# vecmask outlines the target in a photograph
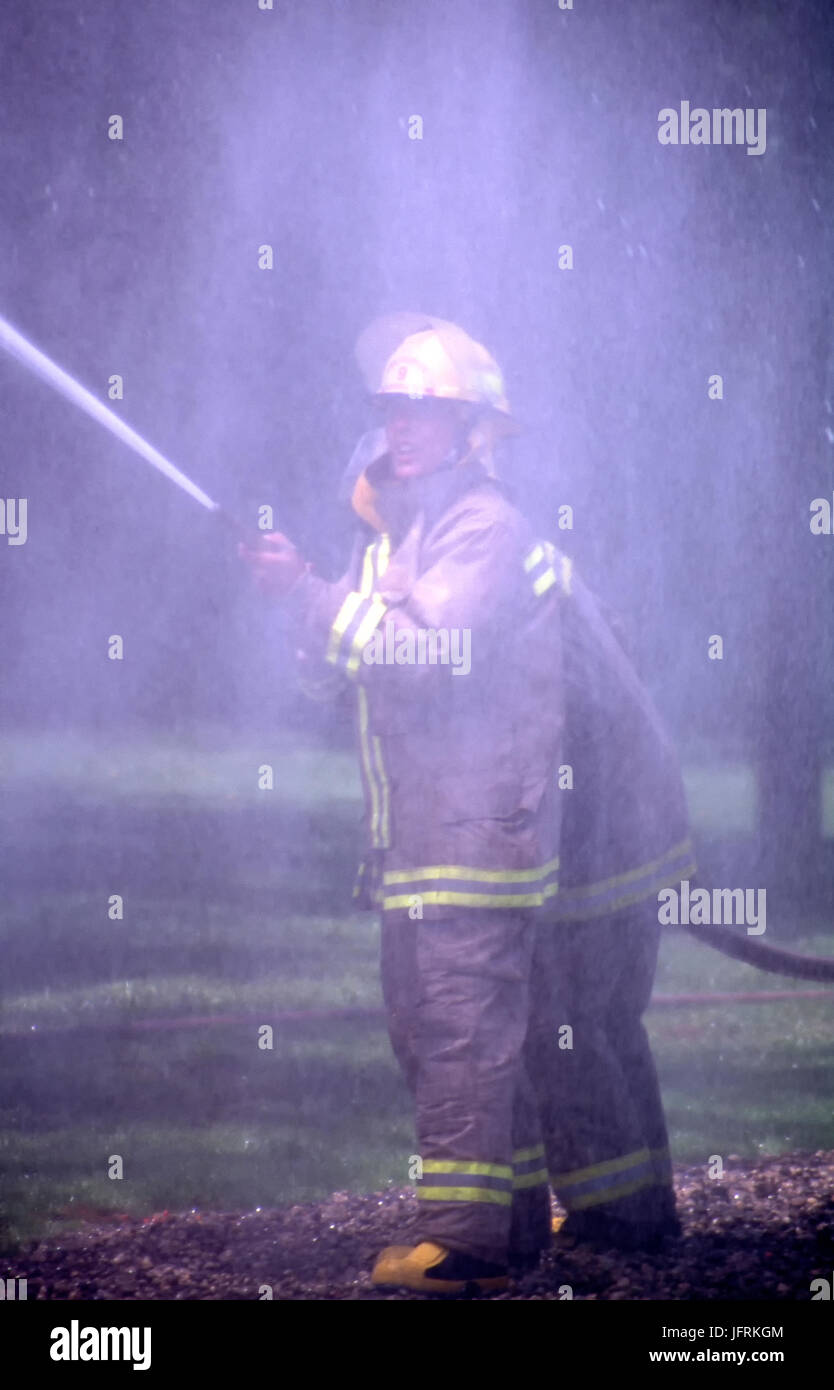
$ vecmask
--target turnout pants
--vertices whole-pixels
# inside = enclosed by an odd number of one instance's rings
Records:
[[[667,1135],[656,1071],[641,1017],[651,994],[660,934],[654,902],[590,923],[536,924],[534,913],[466,910],[441,921],[383,920],[381,944],[382,981],[391,1043],[416,1104],[417,1147],[423,1170],[417,1182],[419,1212],[414,1240],[430,1240],[485,1260],[506,1263],[507,1257],[547,1247],[550,1242],[550,1184],[568,1212],[593,1209],[642,1226],[667,1218],[675,1210]]]

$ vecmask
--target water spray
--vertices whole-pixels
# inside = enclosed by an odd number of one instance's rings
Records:
[[[252,543],[252,530],[224,509],[111,409],[30,342],[0,315],[0,347],[50,385],[59,393],[100,424],[226,525],[234,529],[240,538]]]

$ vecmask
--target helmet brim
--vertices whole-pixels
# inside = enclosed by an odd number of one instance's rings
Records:
[[[398,393],[389,391],[381,393],[378,388],[388,362],[394,352],[412,335],[430,330],[437,334],[448,356],[466,379],[473,378],[483,367],[484,348],[473,340],[457,325],[436,316],[405,311],[377,317],[360,335],[355,346],[355,356],[369,393],[373,396]],[[495,432],[505,435],[518,434],[519,427],[508,411],[481,399],[473,399],[469,403],[478,406],[494,418]]]

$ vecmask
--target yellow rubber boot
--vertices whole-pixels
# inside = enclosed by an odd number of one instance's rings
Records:
[[[497,1292],[505,1290],[509,1283],[508,1275],[500,1266],[488,1264],[431,1242],[423,1242],[414,1247],[396,1245],[385,1248],[378,1257],[371,1275],[371,1281],[375,1286],[401,1288],[423,1293],[444,1294],[461,1294],[472,1288],[481,1292]]]

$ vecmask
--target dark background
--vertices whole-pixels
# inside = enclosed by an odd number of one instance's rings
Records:
[[[126,394],[114,407],[215,497],[249,520],[262,503],[328,576],[344,566],[350,523],[337,484],[368,410],[351,350],[358,332],[380,311],[415,308],[457,321],[495,352],[523,431],[503,465],[523,504],[576,560],[589,584],[624,613],[641,670],[690,762],[731,757],[756,764],[760,801],[754,859],[768,878],[818,902],[831,902],[831,839],[822,839],[819,782],[834,742],[831,638],[833,537],[810,535],[809,502],[834,491],[834,357],[831,324],[834,10],[829,5],[677,0],[524,3],[277,2],[266,12],[254,0],[6,1],[0,13],[0,312],[105,400],[108,376],[123,374]],[[2,717],[6,728],[192,729],[215,721],[235,730],[290,725],[341,741],[348,733],[298,701],[280,617],[255,601],[232,546],[210,516],[13,362],[0,360],[3,497],[29,497],[28,543],[1,547]],[[661,147],[657,111],[686,99],[694,105],[767,108],[767,153],[750,157],[743,146]],[[109,634],[124,635],[125,662],[105,659]],[[574,531],[555,531],[559,504],[574,506]],[[711,633],[724,636],[724,662],[706,659]],[[707,399],[707,377],[723,374],[724,401]],[[124,141],[106,137],[111,114],[124,116]],[[275,269],[258,269],[260,244],[274,246]],[[561,244],[574,247],[575,269],[558,270]],[[407,135],[412,114],[423,117],[423,140]]]

